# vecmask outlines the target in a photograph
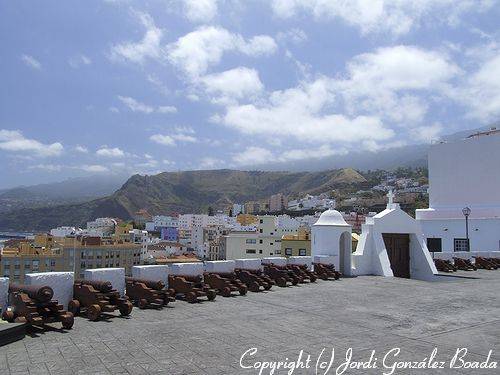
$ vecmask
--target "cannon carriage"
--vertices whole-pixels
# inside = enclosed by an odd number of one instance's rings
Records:
[[[268,276],[272,280],[280,287],[285,287],[289,285],[296,285],[300,282],[304,282],[302,276],[297,275],[294,271],[287,268],[287,262],[286,258],[275,257],[277,258],[263,258],[262,262],[264,269],[264,274]]]
[[[300,280],[299,282],[303,283],[307,282],[314,283],[318,278],[317,274],[311,270],[312,261],[311,257],[307,256],[292,256],[287,259],[287,264],[286,268],[291,271],[297,276],[298,276]]]
[[[125,277],[126,285],[126,294],[132,302],[142,309],[147,308],[160,308],[175,300],[175,292],[170,289],[166,289],[164,282],[160,280],[144,279],[141,278]]]
[[[209,302],[215,300],[217,294],[216,290],[212,288],[207,284],[203,282],[203,275],[169,275],[169,288],[173,290],[176,298],[179,299],[183,299],[190,303],[199,302],[201,298],[206,297]]]
[[[234,293],[238,293],[241,295],[246,295],[248,290],[248,286],[238,278],[235,273],[235,260],[222,260],[220,261],[209,261],[205,262],[204,282],[217,291],[221,295],[225,297],[230,297]]]
[[[74,315],[83,314],[87,316],[90,320],[95,321],[99,319],[103,313],[111,313],[119,309],[120,316],[128,316],[132,312],[133,306],[127,297],[121,297],[119,292],[113,288],[111,282],[107,281],[89,280],[75,280],[73,291],[73,299],[69,303],[68,308]]]
[[[441,272],[446,272],[450,273],[452,272],[456,272],[458,268],[449,260],[441,259],[434,259],[434,263],[436,267],[437,270]]]
[[[495,260],[495,258],[489,258],[478,256],[474,256],[475,262],[475,266],[480,269],[493,270],[494,270],[498,269],[499,265]]]
[[[473,271],[477,270],[477,267],[468,259],[461,258],[457,257],[453,257],[455,268],[456,266],[458,270],[469,271]]]
[[[54,294],[53,289],[48,286],[10,284],[9,289],[9,294],[10,308],[1,315],[3,319],[10,322],[25,323],[35,326],[42,326],[48,323],[61,322],[63,329],[71,329],[74,323],[74,315],[70,312],[64,310],[63,305],[52,299]]]

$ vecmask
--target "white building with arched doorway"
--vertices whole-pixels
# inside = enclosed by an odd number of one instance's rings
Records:
[[[390,276],[428,280],[432,280],[437,273],[434,263],[427,248],[426,243],[418,222],[403,211],[398,204],[392,201],[393,195],[391,190],[389,194],[389,202],[386,209],[373,217],[368,217],[362,227],[362,232],[356,250],[352,257],[353,275],[373,275]]]
[[[321,214],[316,223],[312,226],[311,247],[311,252],[312,256],[323,255],[331,256],[336,270],[344,275],[349,276],[352,274],[351,265],[352,242],[351,238],[352,228],[344,219],[341,213],[333,209],[329,209]]]

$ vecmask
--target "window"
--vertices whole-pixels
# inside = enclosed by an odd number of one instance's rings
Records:
[[[262,228],[258,230],[260,231],[258,232],[263,233],[263,229]]]
[[[256,254],[256,250],[254,249],[246,249],[246,254]]]
[[[259,241],[260,244],[263,244],[263,240],[261,238]]]
[[[306,256],[306,249],[299,249],[299,256]]]
[[[260,224],[264,223],[263,222],[263,219],[260,219]]]
[[[275,252],[277,255],[281,254],[281,250],[279,249],[278,248]]]
[[[292,248],[285,248],[285,255],[290,256],[292,255]]]
[[[256,244],[256,239],[246,239],[246,243],[249,244]]]
[[[459,238],[455,238],[454,241],[454,250],[455,252],[464,251],[470,251],[470,244],[468,239]]]
[[[259,254],[262,254],[264,252],[261,250],[259,250]]]
[[[427,238],[427,246],[429,251],[432,252],[442,252],[442,239],[440,238]]]
[[[31,261],[29,260],[25,260],[24,264],[24,268],[27,270],[29,270],[31,267]]]

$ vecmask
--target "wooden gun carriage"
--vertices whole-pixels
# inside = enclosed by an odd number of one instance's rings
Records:
[[[153,308],[160,308],[170,302],[175,301],[175,292],[170,289],[166,289],[164,282],[160,280],[142,279],[140,278],[126,277],[126,294],[132,302],[136,304],[139,308],[143,309],[148,307]]]
[[[71,329],[74,323],[74,314],[63,309],[63,305],[52,299],[54,293],[52,288],[48,286],[27,285],[15,284],[10,284],[9,289],[9,296],[10,308],[2,314],[2,318],[10,322],[25,323],[35,326],[41,326],[48,323],[61,322],[64,329]]]
[[[234,291],[242,295],[246,295],[248,290],[247,285],[237,278],[236,274],[234,272],[224,273],[208,272],[204,272],[204,280],[210,287],[214,289],[220,294],[225,297],[230,297]]]
[[[179,275],[169,275],[168,282],[169,288],[174,291],[176,298],[183,299],[191,303],[198,302],[202,298],[206,297],[209,301],[213,301],[216,297],[217,293],[215,289],[213,289],[207,284],[203,282],[203,275],[196,275],[194,276],[177,274]]]
[[[126,296],[121,297],[119,292],[113,288],[109,281],[85,280],[75,280],[73,291],[73,300],[70,301],[68,308],[73,314],[77,315],[81,313],[85,314],[90,320],[95,321],[99,319],[103,313],[111,313],[118,309],[121,316],[128,316],[132,312],[133,306]]]

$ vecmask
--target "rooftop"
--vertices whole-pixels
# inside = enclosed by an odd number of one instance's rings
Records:
[[[443,277],[435,283],[404,279],[376,277],[360,277],[275,290],[270,292],[231,298],[217,297],[216,301],[193,305],[179,301],[163,310],[134,310],[130,319],[116,318],[108,321],[90,322],[83,318],[77,318],[72,331],[62,333],[55,330],[37,334],[0,348],[0,374],[116,374],[148,374],[152,373],[179,374],[258,374],[257,370],[244,370],[239,367],[240,356],[251,347],[258,347],[257,355],[245,359],[244,364],[250,365],[257,361],[296,360],[300,349],[311,355],[311,362],[315,363],[321,350],[335,348],[334,367],[338,367],[348,348],[353,347],[355,359],[368,361],[372,348],[381,356],[394,347],[401,348],[400,360],[424,360],[437,347],[437,360],[449,361],[457,347],[467,347],[469,351],[468,360],[484,360],[489,350],[493,350],[492,360],[500,361],[500,342],[499,307],[500,271],[479,271],[469,273],[461,272],[457,274],[476,278]],[[422,373],[478,373],[473,370],[449,370],[428,371]],[[314,374],[314,369],[307,371],[297,369],[294,374]],[[348,373],[365,374],[366,369]],[[396,375],[409,373],[396,370]],[[379,369],[370,373],[382,374]]]

